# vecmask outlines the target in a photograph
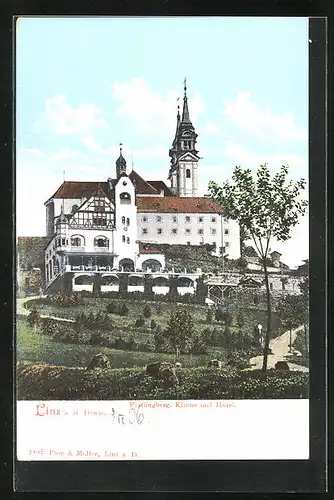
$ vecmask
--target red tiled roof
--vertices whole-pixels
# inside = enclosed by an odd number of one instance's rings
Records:
[[[156,180],[152,181],[146,181],[152,186],[159,192],[162,190],[164,191],[164,195],[167,196],[175,196],[173,192],[170,189],[163,181]]]
[[[149,194],[156,195],[158,194],[158,190],[156,189],[146,181],[138,174],[137,174],[133,169],[129,175],[130,180],[132,181],[135,186],[136,195],[137,194]]]
[[[51,198],[77,199],[84,198],[88,198],[92,196],[98,189],[102,190],[107,194],[107,182],[85,181],[64,181]]]
[[[138,212],[147,212],[188,213],[221,213],[222,211],[221,207],[210,198],[198,197],[179,197],[175,196],[171,197],[143,197],[137,196],[136,203]]]
[[[139,253],[144,254],[164,254],[164,251],[158,246],[157,245],[145,242],[139,241]]]

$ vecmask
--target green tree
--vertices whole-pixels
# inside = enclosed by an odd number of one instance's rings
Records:
[[[301,191],[305,189],[306,180],[302,179],[295,182],[287,180],[288,166],[282,166],[279,172],[271,177],[268,167],[265,163],[259,167],[254,178],[250,169],[244,169],[239,166],[235,167],[231,181],[226,181],[221,187],[215,182],[209,182],[209,190],[212,196],[222,207],[224,216],[237,221],[249,234],[262,264],[266,289],[267,323],[263,361],[263,371],[267,371],[267,364],[272,326],[272,308],[267,266],[267,260],[270,249],[270,242],[274,239],[284,242],[290,238],[291,230],[299,222],[299,217],[305,214],[308,202],[300,198]]]
[[[144,309],[143,310],[143,316],[146,318],[150,318],[152,313],[151,310],[150,306],[149,305],[145,305]]]
[[[186,352],[191,345],[192,340],[194,332],[194,328],[193,319],[189,312],[185,310],[179,310],[171,313],[169,320],[167,329],[165,335],[177,357],[183,352]]]

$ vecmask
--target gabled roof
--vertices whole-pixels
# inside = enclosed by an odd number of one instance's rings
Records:
[[[155,180],[153,181],[147,181],[149,184],[159,192],[164,191],[164,195],[167,196],[175,196],[175,195],[170,189],[163,181]]]
[[[130,180],[132,181],[135,186],[135,190],[136,194],[159,194],[159,192],[151,185],[141,177],[138,173],[133,170],[132,170],[130,174],[129,175]]]
[[[48,199],[56,198],[69,199],[73,199],[90,198],[94,192],[100,189],[106,194],[107,192],[107,182],[85,181],[64,181],[54,194]]]
[[[222,213],[222,208],[210,198],[198,197],[179,197],[175,196],[159,197],[142,197],[138,196],[136,201],[138,212],[155,212],[178,213],[207,213],[218,214]]]

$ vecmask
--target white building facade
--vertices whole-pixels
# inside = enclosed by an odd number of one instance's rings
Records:
[[[45,266],[46,288],[59,276],[70,271],[76,273],[78,278],[84,273],[111,273],[116,271],[137,272],[161,272],[165,266],[165,258],[162,252],[155,250],[150,251],[148,244],[202,245],[207,244],[213,245],[216,256],[225,254],[234,259],[240,257],[240,236],[238,223],[223,218],[221,207],[210,198],[197,196],[198,190],[198,152],[195,148],[197,135],[190,119],[186,92],[185,88],[182,118],[178,109],[176,133],[170,153],[171,165],[168,176],[170,188],[162,181],[146,181],[133,169],[128,175],[126,162],[120,148],[120,155],[116,162],[116,178],[100,182],[64,182],[46,202],[46,233],[51,239],[45,250]]]

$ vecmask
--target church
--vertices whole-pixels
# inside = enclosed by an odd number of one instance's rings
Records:
[[[170,166],[166,182],[145,180],[134,170],[129,171],[120,144],[120,153],[116,163],[116,176],[94,182],[64,181],[54,194],[45,202],[46,212],[46,232],[50,240],[45,250],[45,273],[46,289],[61,275],[71,271],[77,277],[84,272],[92,273],[133,272],[163,272],[166,266],[163,244],[189,246],[212,245],[215,255],[227,255],[232,259],[240,258],[240,236],[238,223],[223,217],[221,207],[208,196],[198,196],[199,158],[196,147],[197,135],[189,113],[187,90],[185,82],[182,115],[178,105],[175,136],[169,151]]]

